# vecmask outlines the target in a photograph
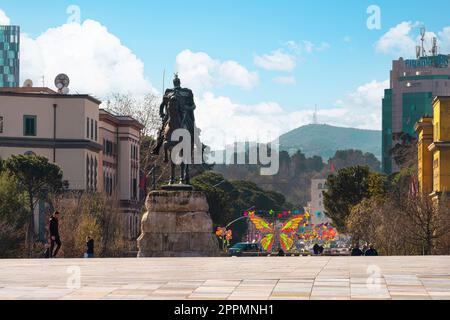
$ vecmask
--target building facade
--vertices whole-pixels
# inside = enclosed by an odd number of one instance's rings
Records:
[[[418,57],[417,59],[409,60],[400,59],[393,61],[392,71],[390,73],[390,88],[386,90],[382,102],[382,169],[387,175],[396,172],[398,168],[390,153],[392,148],[398,143],[400,143],[405,134],[416,138],[414,128],[415,124],[423,115],[431,115],[432,111],[432,101],[435,96],[443,96],[450,95],[450,74],[449,55],[439,55]]]
[[[139,145],[140,139],[140,134],[143,127],[140,123],[131,117],[114,115],[103,109],[99,109],[99,136],[103,149],[100,154],[99,171],[102,177],[101,187],[104,193],[119,200],[121,210],[126,216],[126,228],[127,234],[130,239],[135,239],[139,236],[140,230],[140,205],[141,201],[140,182],[140,149]]]
[[[307,208],[311,218],[311,223],[315,225],[326,223],[330,223],[331,221],[325,214],[325,209],[323,201],[323,193],[327,191],[326,183],[327,179],[311,179],[311,200],[308,204]]]
[[[20,26],[0,26],[0,87],[19,87],[19,73],[20,47]]]
[[[132,118],[113,115],[99,108],[101,102],[88,95],[69,95],[59,94],[47,88],[32,88],[0,88],[0,158],[5,159],[16,154],[34,154],[47,157],[50,161],[60,166],[63,172],[63,179],[67,181],[70,191],[91,192],[103,192],[113,201],[120,203],[120,209],[125,216],[126,223],[125,230],[130,239],[137,238],[140,211],[138,194],[139,180],[139,147],[140,133],[144,126]],[[42,217],[37,214],[35,226],[42,225]]]
[[[443,193],[448,194],[450,191],[450,96],[443,97],[439,96],[433,100],[433,117],[424,117],[416,124],[415,129],[419,136],[418,145],[418,165],[419,189],[423,194],[431,196],[433,200],[438,200]]]

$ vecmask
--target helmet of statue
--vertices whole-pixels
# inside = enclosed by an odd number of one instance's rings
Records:
[[[179,88],[181,86],[181,82],[179,78],[177,73],[175,73],[174,76],[173,83],[175,88]]]

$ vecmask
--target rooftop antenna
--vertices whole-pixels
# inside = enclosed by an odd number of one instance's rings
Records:
[[[422,57],[425,57],[426,55],[426,51],[424,45],[426,33],[426,29],[423,25],[420,30],[421,40],[422,46],[421,44],[422,53]]]
[[[317,125],[318,124],[317,111],[317,105],[315,105],[315,110],[313,116],[313,124]]]
[[[433,37],[432,55],[435,56],[437,56],[438,52],[437,39],[436,37]]]
[[[421,46],[416,46],[416,57],[418,60],[421,56],[421,50],[422,50]]]

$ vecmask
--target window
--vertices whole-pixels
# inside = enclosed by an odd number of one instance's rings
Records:
[[[89,190],[90,182],[90,174],[89,169],[90,171],[90,164],[89,157],[87,154],[86,159],[86,189]]]
[[[97,159],[95,156],[94,165],[94,177],[93,188],[95,192],[97,189],[97,170],[98,164]]]
[[[36,136],[36,116],[26,115],[24,117],[24,136]]]
[[[89,138],[89,119],[87,116],[86,127],[86,137]]]
[[[3,133],[4,120],[3,116],[0,116],[0,134]]]
[[[91,133],[90,137],[92,141],[94,137],[94,121],[95,120],[91,119]]]
[[[95,122],[95,141],[97,141],[98,126],[98,124],[96,120]]]

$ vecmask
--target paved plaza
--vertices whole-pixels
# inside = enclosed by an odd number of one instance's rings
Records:
[[[190,299],[196,300],[213,299],[245,300],[292,299],[298,300],[321,299],[450,299],[450,257],[441,257],[272,257],[250,258],[164,258],[142,259],[100,259],[0,260],[0,299],[158,299],[169,299],[173,300]]]

